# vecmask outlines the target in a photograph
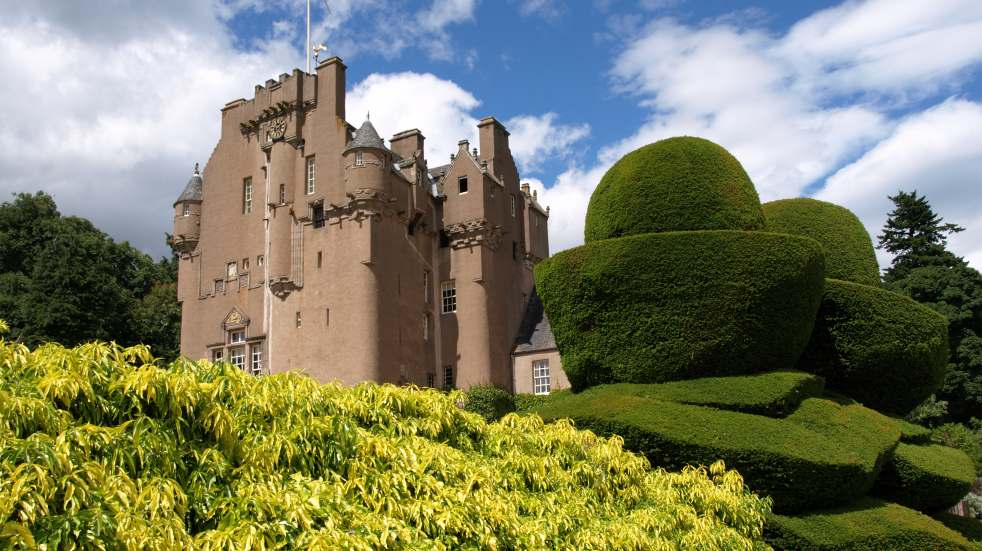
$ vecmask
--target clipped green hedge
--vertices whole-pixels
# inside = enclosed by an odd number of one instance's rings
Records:
[[[706,376],[733,375],[792,368],[809,338],[822,293],[824,268],[821,247],[815,240],[784,234],[736,231],[705,231],[649,234],[595,242],[561,252],[537,264],[534,277],[561,354],[564,369],[575,391],[599,384],[619,382],[654,383]]]
[[[644,146],[624,156],[608,170],[592,194],[585,220],[585,242],[646,233],[693,230],[756,230],[764,228],[764,217],[756,190],[740,163],[724,148],[708,140],[694,137],[675,137]]]
[[[901,429],[901,441],[910,444],[927,444],[931,442],[932,430],[928,428],[910,422],[899,418],[894,419],[899,425]]]
[[[511,393],[492,385],[478,385],[468,389],[465,394],[464,410],[481,415],[487,422],[495,422],[505,415],[515,411],[515,402]]]
[[[821,395],[824,388],[824,380],[816,375],[800,372],[772,372],[758,375],[704,378],[657,384],[629,384],[625,383],[609,385],[605,388],[625,394],[640,396],[679,403],[708,406],[715,408],[774,417],[782,417],[795,410],[804,399]]]
[[[767,231],[806,236],[817,240],[824,246],[826,254],[826,277],[875,286],[880,285],[879,268],[871,238],[858,217],[846,208],[830,203],[808,198],[798,198],[773,201],[763,205]]]
[[[765,539],[778,551],[845,551],[874,550],[907,551],[968,551],[976,549],[964,536],[929,517],[906,507],[872,498],[863,498],[846,506],[797,516],[771,515],[765,526]]]
[[[540,407],[536,412],[546,420],[572,418],[578,428],[586,428],[602,435],[620,435],[626,448],[644,454],[654,465],[672,469],[723,459],[729,467],[737,469],[753,491],[773,497],[776,511],[798,511],[831,506],[858,498],[868,490],[875,476],[870,464],[880,451],[875,442],[867,443],[858,438],[842,442],[797,423],[786,420],[658,400],[624,393],[615,385],[596,387]],[[864,432],[866,427],[855,427]]]
[[[940,522],[949,528],[961,534],[967,539],[982,548],[982,520],[974,518],[960,516],[945,512],[933,515],[934,519]]]
[[[870,407],[891,414],[904,415],[928,397],[941,383],[947,366],[948,352],[947,320],[939,313],[902,295],[869,286],[832,279],[828,279],[811,339],[798,364],[798,369],[824,376],[828,387],[844,393]]]
[[[975,467],[971,459],[962,451],[936,444],[923,446],[900,443],[897,448],[891,461],[886,464],[874,487],[874,493],[881,497],[921,511],[936,511],[952,506],[963,498],[970,490],[975,478]]]

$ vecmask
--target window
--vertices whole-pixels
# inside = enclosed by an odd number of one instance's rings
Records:
[[[280,184],[279,189],[279,204],[284,204],[287,202],[286,195],[286,188],[285,184]]]
[[[262,255],[258,255],[257,258],[257,266],[264,266],[264,256]]]
[[[454,375],[452,366],[445,366],[444,369],[442,385],[443,390],[451,390],[455,388],[454,383]]]
[[[325,326],[329,328],[330,322],[330,309],[326,307],[325,312]]]
[[[514,260],[518,260],[518,248],[517,241],[513,241],[512,246],[512,255]]]
[[[239,289],[246,289],[249,287],[250,279],[248,273],[244,273],[239,276]]]
[[[211,353],[213,363],[217,363],[223,360],[224,354],[223,355],[224,350],[222,348],[212,349],[212,355]]]
[[[255,344],[251,350],[251,367],[250,369],[252,374],[257,376],[262,374],[263,362],[263,352],[260,344]]]
[[[295,321],[297,329],[302,327],[302,323],[301,312],[297,310],[295,317]]]
[[[431,372],[430,372],[426,374],[426,387],[433,388],[435,387],[436,383],[436,374]]]
[[[424,303],[429,303],[429,271],[425,270],[423,272],[423,283]]]
[[[429,318],[429,314],[425,313],[424,312],[422,321],[423,323],[423,335],[424,341],[428,341],[429,337],[429,325],[430,321]]]
[[[232,344],[241,343],[245,341],[245,330],[236,330],[230,332],[229,337],[229,343]]]
[[[513,218],[516,217],[516,200],[514,195],[510,196],[510,201],[511,215]]]
[[[317,268],[321,268],[322,266],[322,252],[318,250],[317,255],[316,264]]]
[[[227,265],[227,275],[226,279],[231,280],[236,278],[237,274],[237,262],[229,262]]]
[[[306,158],[306,194],[309,195],[315,192],[315,156],[311,156]]]
[[[244,270],[248,270],[249,266],[249,258],[243,258],[242,261],[242,269]]]
[[[547,359],[537,360],[532,362],[533,374],[533,390],[535,395],[548,395],[550,392],[550,379],[549,364]]]
[[[252,177],[246,177],[243,182],[243,213],[246,214],[250,213],[252,209],[253,193]]]
[[[468,180],[466,176],[464,176],[459,178],[458,179],[459,194],[463,194],[468,192]]]
[[[214,282],[214,290],[215,294],[224,293],[225,289],[225,279],[216,279]]]
[[[357,151],[355,154],[355,166],[359,167],[364,166],[364,156],[362,151]]]
[[[234,366],[239,369],[245,369],[245,351],[244,347],[237,347],[230,349],[230,363]]]
[[[324,226],[325,221],[323,204],[322,202],[318,202],[311,205],[311,216],[313,223],[313,228],[320,228]]]
[[[183,207],[182,216],[187,217],[191,215],[191,207],[189,203],[183,203]]]
[[[454,279],[442,283],[441,287],[442,311],[444,314],[456,312],[457,306],[455,283]]]

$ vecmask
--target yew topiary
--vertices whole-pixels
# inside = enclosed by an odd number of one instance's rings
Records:
[[[830,203],[808,198],[797,198],[774,201],[763,204],[763,211],[766,218],[766,227],[768,231],[806,236],[819,241],[825,249],[826,259],[826,277],[875,286],[880,284],[879,269],[871,239],[858,217],[846,208]]]
[[[874,488],[874,494],[920,511],[935,512],[950,507],[967,495],[975,480],[975,465],[969,456],[960,450],[940,445],[917,445],[901,443],[884,469]]]
[[[585,223],[585,238],[587,242],[645,233],[696,230],[756,230],[764,228],[764,217],[756,190],[740,163],[724,148],[708,140],[694,137],[674,137],[644,146],[624,156],[608,170],[591,196]]]

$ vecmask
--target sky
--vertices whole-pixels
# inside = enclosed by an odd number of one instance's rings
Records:
[[[552,252],[582,244],[583,222],[590,194],[606,170],[624,154],[646,144],[675,135],[703,136],[724,146],[742,162],[763,200],[808,196],[847,206],[860,217],[875,240],[893,204],[886,198],[900,190],[923,193],[942,217],[967,229],[951,237],[948,247],[982,269],[982,3],[978,0],[760,1],[668,0],[312,0],[313,36],[348,65],[347,118],[357,127],[367,114],[384,137],[415,126],[425,133],[430,166],[446,163],[460,138],[476,141],[476,121],[491,114],[507,126],[522,178],[538,190],[540,203],[551,207],[550,238]],[[43,191],[53,195],[63,213],[84,216],[113,236],[158,257],[167,253],[164,236],[172,225],[172,206],[198,161],[204,165],[218,140],[221,106],[235,98],[250,97],[254,85],[304,65],[305,0],[40,1],[0,0],[0,199],[9,201],[13,193]],[[891,259],[880,251],[881,268]]]

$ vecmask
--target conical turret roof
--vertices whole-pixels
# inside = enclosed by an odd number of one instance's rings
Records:
[[[174,204],[189,201],[193,201],[200,202],[202,198],[202,192],[203,180],[199,172],[198,164],[196,162],[193,174],[189,180],[181,194]]]
[[[385,149],[384,142],[368,118],[367,118],[355,133],[352,140],[348,144],[345,151],[357,148],[364,147],[380,149]]]

